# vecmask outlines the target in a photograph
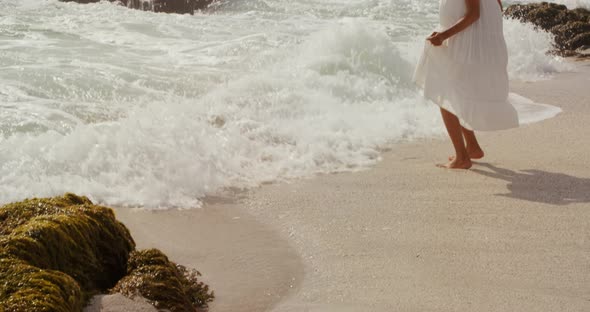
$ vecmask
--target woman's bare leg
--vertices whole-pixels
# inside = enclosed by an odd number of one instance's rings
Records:
[[[453,169],[469,169],[472,165],[471,161],[466,149],[461,126],[459,120],[456,116],[449,112],[441,108],[441,112],[445,126],[450,137],[456,153],[455,158],[451,160],[448,164],[444,165],[437,165],[441,167]]]
[[[465,139],[466,145],[466,149],[470,159],[480,159],[484,157],[484,153],[478,142],[476,137],[474,131],[466,129],[467,128],[462,127],[462,132]],[[450,156],[449,159],[451,161],[453,160],[455,156]]]
[[[469,130],[463,127],[462,128],[462,132],[466,142],[466,149],[468,154],[471,159],[480,159],[484,157],[484,153],[478,142],[474,131]]]
[[[472,159],[483,159],[484,153],[475,136],[475,132],[474,132],[463,127],[461,127],[461,131],[463,132],[463,136],[465,139],[466,146],[465,147],[467,150],[467,155]],[[449,161],[455,159],[455,156],[449,156]]]

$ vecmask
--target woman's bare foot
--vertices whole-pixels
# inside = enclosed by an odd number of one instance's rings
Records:
[[[472,167],[472,163],[470,159],[459,160],[454,158],[453,156],[453,160],[446,164],[437,164],[437,166],[441,168],[454,169],[468,169]]]
[[[467,151],[470,159],[482,159],[484,156],[485,155],[482,149],[480,148],[471,148],[473,149],[468,148]],[[455,156],[449,156],[449,161],[453,161],[455,158]]]

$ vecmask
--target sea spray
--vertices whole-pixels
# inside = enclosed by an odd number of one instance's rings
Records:
[[[0,32],[2,43],[0,82],[0,202],[16,201],[29,196],[50,196],[70,191],[89,195],[93,201],[119,206],[170,207],[198,207],[203,197],[223,189],[252,187],[263,183],[328,172],[359,170],[377,163],[382,148],[404,140],[442,135],[444,131],[435,107],[425,102],[409,78],[424,39],[437,24],[437,1],[341,1],[337,3],[298,1],[220,2],[210,14],[170,15],[132,10],[106,3],[83,5],[53,1],[34,2],[1,1],[0,14],[5,14]],[[550,48],[550,38],[528,26],[507,22],[507,40],[511,46],[510,76],[519,79],[540,79],[565,69],[559,59],[544,55]]]
[[[509,65],[508,67],[510,79],[514,79],[532,81],[550,78],[554,73],[572,70],[573,66],[565,61],[561,58],[551,54],[552,46],[547,42],[552,42],[552,35],[544,31],[535,29],[529,24],[524,24],[516,20],[507,18],[504,23],[504,31],[509,54]]]

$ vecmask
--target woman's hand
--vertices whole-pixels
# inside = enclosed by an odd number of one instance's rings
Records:
[[[464,0],[466,5],[467,9],[466,15],[462,18],[454,25],[442,32],[435,32],[430,36],[426,39],[429,41],[435,46],[440,46],[446,40],[461,32],[480,19],[480,1],[490,1],[488,0]]]
[[[427,39],[432,45],[437,46],[441,46],[443,42],[447,39],[442,33],[437,32],[433,32]]]

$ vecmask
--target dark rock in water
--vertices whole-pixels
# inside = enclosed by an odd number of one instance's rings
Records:
[[[154,249],[138,251],[132,253],[128,263],[128,274],[113,288],[112,292],[121,293],[128,297],[140,296],[146,299],[158,309],[164,309],[173,312],[190,312],[197,311],[197,308],[206,307],[208,302],[212,301],[214,297],[213,293],[210,293],[208,286],[197,280],[200,275],[198,271],[185,268],[170,261],[161,251]]]
[[[562,50],[567,51],[573,51],[585,45],[590,45],[590,23],[578,21],[573,22],[560,25],[556,26],[550,30],[555,36],[554,38],[556,46]]]
[[[569,41],[571,46],[574,47],[579,47],[575,49],[577,50],[587,50],[590,45],[590,32],[584,32],[586,33],[579,34]]]
[[[116,219],[112,209],[95,205],[87,198],[69,194],[62,197],[26,200],[0,207],[0,311],[49,311],[62,312],[81,311],[89,298],[97,293],[104,293],[115,286],[123,290],[120,285],[126,281],[148,281],[145,288],[156,293],[141,291],[137,292],[164,307],[176,307],[180,298],[194,307],[201,307],[212,299],[207,286],[196,280],[198,274],[173,264],[159,251],[134,252],[135,244],[127,228]],[[154,272],[149,277],[143,276],[144,272]],[[189,309],[172,311],[193,311]]]
[[[100,0],[59,0],[62,2],[73,2],[85,4],[92,3],[96,3],[102,1]],[[110,2],[113,2],[117,0],[114,0]]]
[[[190,14],[194,14],[194,1],[188,0],[178,0],[174,1],[168,0],[153,0],[153,12],[173,13],[186,14],[186,13]]]
[[[194,14],[195,10],[205,10],[209,5],[216,0],[108,0],[111,2],[117,2],[124,6],[135,9],[141,10],[167,13],[188,14]],[[90,3],[98,2],[101,0],[59,0],[65,2]]]
[[[152,7],[154,12],[172,13],[185,14],[194,14],[194,10],[202,10],[208,7],[213,1],[211,0],[152,0]],[[142,9],[141,7],[138,9]]]
[[[554,35],[554,45],[557,53],[563,55],[570,56],[580,54],[575,51],[586,45],[590,45],[590,11],[586,9],[580,8],[569,10],[566,6],[552,3],[542,2],[543,3],[525,4],[518,4],[509,6],[505,11],[505,15],[519,20],[523,22],[531,23],[541,29],[549,32]]]

